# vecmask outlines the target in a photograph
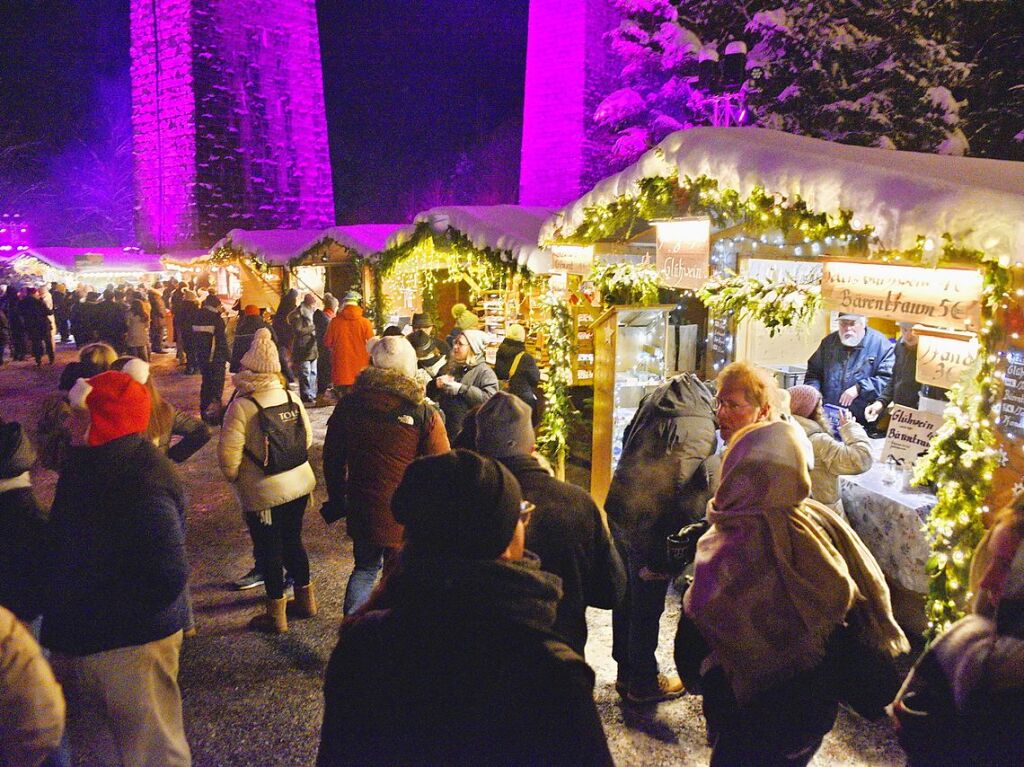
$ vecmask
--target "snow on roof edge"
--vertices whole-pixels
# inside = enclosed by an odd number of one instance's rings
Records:
[[[549,217],[540,233],[540,243],[551,242],[559,227],[571,234],[582,223],[587,207],[605,205],[623,195],[635,195],[640,179],[678,174],[680,178],[705,175],[745,194],[755,186],[789,197],[800,196],[812,211],[834,213],[847,209],[871,226],[884,247],[911,248],[920,234],[937,238],[948,232],[958,242],[1010,261],[1024,259],[1024,163],[986,159],[954,157],[851,146],[759,128],[697,128],[673,133],[628,168],[599,182],[589,192]]]

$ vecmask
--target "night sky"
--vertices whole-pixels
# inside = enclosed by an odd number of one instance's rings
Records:
[[[321,0],[318,5],[330,142],[339,222],[398,220],[429,204],[452,201],[461,189],[478,198],[461,202],[508,202],[516,184],[524,73],[528,0]],[[0,150],[17,145],[18,151],[0,161],[0,176],[36,182],[44,199],[59,207],[60,191],[53,188],[52,169],[64,152],[107,141],[111,124],[130,120],[128,0],[23,0],[6,4],[0,26]],[[487,155],[491,172],[502,176],[485,192],[458,179],[457,167],[471,174],[476,155]],[[7,209],[13,205],[10,183],[0,186],[0,205]]]

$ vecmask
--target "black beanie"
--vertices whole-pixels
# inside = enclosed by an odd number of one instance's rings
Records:
[[[405,546],[407,551],[420,556],[445,557],[474,560],[497,559],[506,549],[514,534],[522,498],[519,484],[511,473],[498,462],[467,450],[458,449],[445,454],[420,458],[409,465],[392,499],[392,511],[396,520],[405,526]]]

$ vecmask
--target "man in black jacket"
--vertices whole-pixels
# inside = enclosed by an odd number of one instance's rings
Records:
[[[552,632],[560,590],[560,581],[524,556],[525,533],[518,482],[501,464],[468,451],[457,451],[418,459],[409,466],[392,500],[395,518],[405,526],[405,544],[396,568],[365,605],[346,619],[326,671],[324,717],[318,761],[319,767],[394,765],[612,765],[612,761],[593,699],[593,671]]]
[[[41,567],[48,578],[41,643],[55,652],[54,665],[75,708],[97,708],[111,727],[122,762],[127,765],[155,764],[186,767],[192,763],[184,732],[177,676],[180,650],[187,614],[185,589],[188,571],[184,545],[185,496],[172,464],[145,435],[152,406],[147,389],[138,379],[148,375],[148,366],[128,364],[125,372],[109,371],[79,382],[70,391],[72,448],[63,462],[49,521],[47,552]]]
[[[667,381],[645,398],[624,433],[622,454],[613,476],[605,505],[613,535],[626,564],[628,576],[627,596],[621,608],[613,612],[613,656],[618,664],[617,691],[629,702],[643,705],[680,696],[685,691],[678,677],[660,674],[656,658],[660,618],[663,613],[668,586],[665,537],[704,517],[706,505],[712,494],[708,460],[717,448],[712,395],[693,374],[681,374]]]
[[[226,373],[226,366],[230,358],[226,335],[226,324],[223,317],[223,304],[216,294],[210,292],[204,300],[202,306],[193,313],[191,320],[192,350],[202,378],[200,393],[200,416],[208,423],[219,423],[221,405]]]
[[[620,557],[613,544],[600,511],[588,493],[580,488],[554,478],[533,454],[535,435],[531,423],[531,407],[515,395],[499,392],[480,408],[476,416],[476,450],[482,454],[499,460],[516,478],[520,485],[524,499],[536,505],[526,534],[526,548],[540,558],[541,569],[559,576],[563,584],[563,592],[553,630],[574,650],[583,657],[587,638],[586,608],[590,606],[605,609],[617,608],[626,593],[626,574]]]

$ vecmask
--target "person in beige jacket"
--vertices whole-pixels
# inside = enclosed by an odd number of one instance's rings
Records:
[[[24,625],[8,610],[0,605],[0,767],[35,767],[58,748],[64,730],[65,718],[65,700],[61,689],[39,646]]]
[[[268,449],[259,416],[260,411],[287,405],[301,418],[307,451],[312,443],[312,432],[307,414],[298,398],[287,391],[277,351],[269,330],[262,328],[256,332],[249,350],[241,359],[241,370],[232,377],[236,391],[225,413],[218,451],[219,462],[224,476],[233,483],[244,513],[257,519],[250,527],[258,559],[262,566],[267,598],[267,614],[258,616],[249,624],[254,628],[280,634],[287,631],[283,565],[295,582],[295,617],[312,617],[317,611],[313,587],[310,581],[308,558],[301,540],[302,518],[317,480],[308,460],[293,468],[269,475],[251,456],[263,456]]]
[[[813,448],[813,467],[810,471],[812,499],[828,506],[845,519],[839,484],[839,476],[861,474],[869,470],[873,462],[868,435],[862,426],[856,421],[848,410],[841,410],[839,433],[841,441],[834,438],[823,413],[821,392],[811,386],[800,385],[788,388],[791,413],[795,422],[802,427]]]

